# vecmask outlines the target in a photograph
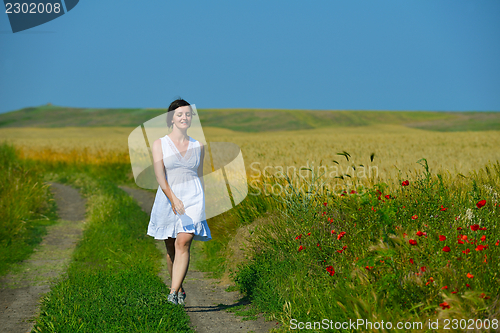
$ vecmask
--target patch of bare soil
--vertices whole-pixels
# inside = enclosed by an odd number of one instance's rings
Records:
[[[242,318],[224,310],[244,304],[240,302],[242,296],[238,291],[230,292],[225,291],[230,285],[227,280],[223,281],[218,279],[208,278],[204,272],[196,270],[190,267],[185,278],[183,285],[187,295],[185,309],[191,320],[191,325],[193,329],[200,333],[211,332],[227,333],[231,332],[268,332],[274,328],[279,327],[276,321],[265,321],[261,315],[258,320],[241,321]],[[154,199],[156,194],[143,190],[129,188],[121,185],[120,188],[129,194],[137,201],[144,211],[150,214]],[[165,259],[162,263],[160,275],[164,282],[169,286],[171,282],[168,272]],[[157,241],[157,247],[163,254],[166,259],[166,249],[163,241]],[[198,242],[194,242],[192,246],[198,246]]]
[[[57,224],[47,227],[47,234],[28,260],[21,262],[8,274],[0,280],[0,331],[5,332],[31,332],[34,325],[34,318],[39,314],[39,299],[50,290],[51,285],[57,282],[69,263],[71,254],[82,234],[85,221],[85,201],[76,189],[62,184],[54,183],[48,183],[57,203],[59,220]]]

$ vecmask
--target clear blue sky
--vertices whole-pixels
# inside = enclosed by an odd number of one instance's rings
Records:
[[[56,105],[82,107],[166,108],[176,96],[181,96],[199,108],[240,108],[401,110],[500,111],[500,0],[464,1],[351,1],[145,1],[117,0],[95,1],[82,0],[73,10],[57,19],[25,31],[13,34],[4,10],[0,14],[0,112],[51,103]]]

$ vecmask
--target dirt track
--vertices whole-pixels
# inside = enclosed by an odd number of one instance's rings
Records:
[[[21,262],[7,275],[0,280],[0,331],[12,333],[31,332],[34,325],[33,318],[38,315],[40,298],[50,290],[50,286],[57,281],[68,265],[72,252],[82,234],[85,215],[85,202],[77,190],[69,186],[56,183],[49,183],[58,207],[58,215],[60,219],[58,223],[47,228],[47,234],[28,260]]]
[[[231,313],[224,310],[224,308],[229,308],[242,304],[237,302],[241,298],[238,292],[226,292],[225,289],[230,285],[222,285],[220,280],[207,278],[203,272],[194,269],[190,267],[183,285],[187,294],[185,307],[186,311],[190,317],[192,326],[198,333],[215,332],[219,333],[246,332],[269,332],[270,329],[278,327],[277,322],[267,322],[261,317],[255,321],[241,321],[241,318]],[[150,192],[121,186],[120,188],[127,192],[137,201],[144,211],[150,214],[155,195]],[[165,258],[162,266],[161,277],[167,285],[170,285],[170,278],[167,270]],[[157,241],[157,247],[166,257],[166,250],[163,241]]]
[[[85,221],[85,201],[75,188],[57,183],[49,183],[58,207],[59,222],[47,228],[47,234],[30,258],[20,263],[7,275],[0,279],[0,332],[18,333],[31,332],[34,325],[34,318],[39,314],[39,301],[66,269],[71,257],[71,254],[82,234]],[[210,332],[266,332],[278,326],[276,322],[265,322],[262,317],[255,321],[241,321],[241,318],[223,310],[239,305],[238,300],[240,296],[238,292],[226,292],[227,285],[221,285],[220,280],[206,278],[203,272],[190,268],[183,284],[187,294],[185,309],[190,317],[192,328],[201,333]],[[150,214],[155,194],[142,190],[120,187],[137,200],[143,210]],[[160,275],[166,284],[170,286],[170,279],[166,266],[166,261],[163,261]],[[166,251],[163,241],[157,241],[157,247],[166,257]]]

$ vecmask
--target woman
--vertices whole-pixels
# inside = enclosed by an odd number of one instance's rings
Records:
[[[203,174],[203,162],[205,150],[202,144],[187,135],[187,131],[191,124],[193,111],[189,103],[182,99],[176,99],[169,107],[167,115],[167,127],[173,128],[171,133],[157,140],[153,144],[154,171],[159,184],[152,210],[147,234],[157,239],[164,240],[167,251],[167,266],[172,280],[170,293],[167,300],[174,304],[183,304],[186,296],[182,283],[188,270],[190,255],[190,248],[192,240],[207,241],[211,239],[210,231],[205,218],[205,208]]]

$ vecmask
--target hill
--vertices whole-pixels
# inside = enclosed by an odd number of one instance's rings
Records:
[[[416,128],[437,131],[465,131],[500,130],[500,112],[446,112],[424,111],[387,111],[339,110],[326,111],[308,110],[258,109],[199,109],[198,113],[201,123],[205,126],[217,127],[244,132],[260,132],[310,129],[328,127],[347,127],[364,126],[378,124],[396,124]],[[168,109],[131,108],[127,109],[117,108],[78,108],[49,105],[44,105],[36,107],[29,107],[6,113],[0,115],[0,128],[15,127],[41,127],[50,128],[69,127],[135,127],[154,117],[166,113]]]

